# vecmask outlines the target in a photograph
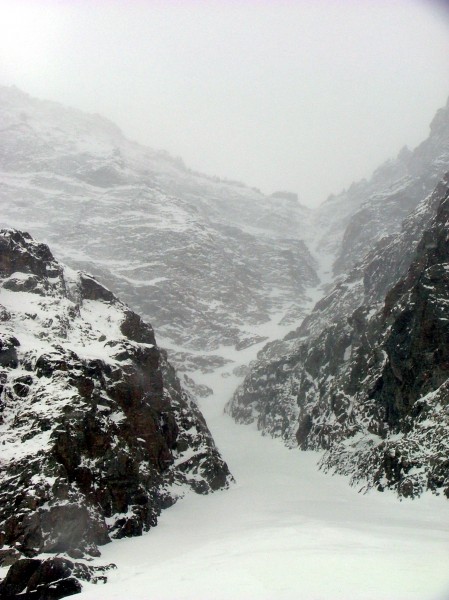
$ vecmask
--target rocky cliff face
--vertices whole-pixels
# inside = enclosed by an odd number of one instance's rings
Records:
[[[354,184],[347,190],[336,196],[332,196],[319,208],[315,217],[322,231],[318,246],[333,255],[333,268],[335,276],[347,273],[356,263],[360,262],[369,250],[379,241],[386,236],[393,235],[400,231],[402,221],[413,211],[421,200],[431,193],[447,170],[449,163],[449,99],[446,107],[439,110],[432,121],[428,138],[412,151],[405,148],[399,153],[396,159],[388,161],[377,169],[370,180],[364,180]]]
[[[418,246],[416,256],[407,273],[387,294],[382,310],[360,322],[358,329],[359,338],[345,376],[335,386],[333,393],[346,398],[353,390],[357,390],[350,410],[341,411],[349,424],[350,435],[342,429],[335,437],[323,461],[324,465],[342,472],[349,472],[355,482],[367,480],[368,485],[383,489],[391,486],[404,496],[416,496],[425,489],[442,490],[449,498],[449,475],[447,433],[448,424],[449,336],[447,313],[449,291],[449,188],[445,186],[432,226],[425,232]]]
[[[448,304],[447,267],[449,256],[447,244],[449,181],[447,176],[407,219],[400,234],[383,240],[370,254],[319,303],[297,331],[264,349],[227,410],[240,422],[257,421],[259,428],[269,434],[282,437],[288,445],[308,449],[326,450],[322,465],[353,476],[353,481],[380,488],[393,487],[402,495],[417,495],[425,488],[447,490],[445,401],[447,384],[447,352],[449,340],[444,313]]]
[[[317,283],[316,264],[302,239],[312,240],[316,225],[321,230],[320,250],[335,255],[337,282],[295,332],[265,348],[228,409],[241,422],[257,421],[260,428],[296,447],[330,449],[359,431],[349,417],[357,395],[366,392],[360,373],[367,375],[357,356],[384,356],[381,316],[386,295],[409,270],[424,231],[432,227],[448,185],[447,177],[430,193],[449,165],[449,105],[435,116],[429,138],[414,151],[405,150],[377,170],[370,181],[354,184],[348,191],[325,202],[314,217],[291,196],[283,193],[268,197],[253,189],[190,172],[180,161],[130,142],[109,121],[34,99],[14,89],[0,88],[0,196],[1,218],[4,223],[29,228],[51,243],[73,266],[90,268],[145,316],[151,316],[178,367],[184,370],[186,384],[204,395],[212,391],[205,385],[198,387],[186,372],[210,372],[228,362],[222,347],[232,345],[236,351],[261,341],[255,328],[275,316],[286,324],[302,323],[309,288]],[[121,398],[126,387],[150,385],[152,397],[168,394],[179,415],[195,414],[196,408],[183,393],[162,352],[146,347],[134,355],[134,344],[155,345],[149,333],[138,340],[133,332],[142,327],[131,324],[107,343],[107,363],[116,365],[118,360],[142,361],[147,369],[157,368],[163,384],[154,377],[148,382],[122,368],[118,393]],[[114,399],[113,371],[105,375],[83,370],[79,349],[59,343],[49,354],[49,364],[70,363],[83,380],[98,377],[97,387]],[[30,271],[25,278],[18,268],[3,284],[4,294],[21,293],[32,299],[47,293],[55,294],[53,280]],[[73,286],[87,302],[113,303],[113,295],[85,275]],[[163,422],[169,440],[176,436],[178,451],[190,428]],[[57,328],[64,337],[72,313],[44,320],[45,327]],[[18,351],[12,339],[3,340],[5,361],[14,361]],[[173,449],[168,441],[166,450],[150,454],[161,470]],[[163,481],[179,480],[181,470],[170,466],[164,473]],[[386,435],[387,430],[375,425],[373,435]],[[116,343],[117,336],[127,336],[132,344]],[[190,485],[204,486],[190,476]],[[32,307],[25,314],[40,314]],[[108,328],[115,317],[101,326]],[[89,324],[97,327],[91,314]]]
[[[138,535],[155,525],[160,511],[172,504],[189,489],[202,494],[227,487],[232,477],[218,452],[196,403],[182,388],[164,352],[157,347],[152,328],[92,277],[73,271],[57,262],[46,245],[34,242],[29,235],[13,230],[0,230],[0,427],[0,555],[3,560],[42,553],[66,553],[76,558],[85,554],[98,555],[98,547],[114,538]]]
[[[295,322],[303,315],[308,287],[317,283],[316,264],[302,239],[309,230],[310,211],[288,198],[267,197],[256,190],[189,171],[180,161],[127,140],[115,126],[102,118],[34,99],[12,88],[0,88],[0,225],[24,229],[48,243],[62,260],[73,267],[87,270],[97,276],[144,318],[150,318],[166,348],[177,348],[171,355],[179,368],[187,372],[198,367],[198,360],[206,370],[221,360],[212,353],[223,344],[239,347],[256,338],[253,328],[278,313],[286,314],[286,319]]]

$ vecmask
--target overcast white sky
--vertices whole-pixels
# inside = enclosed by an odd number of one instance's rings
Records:
[[[0,84],[17,86],[30,94],[100,113],[116,122],[130,138],[182,157],[189,167],[214,175],[241,180],[268,193],[281,188],[297,192],[304,203],[312,205],[367,175],[384,160],[395,155],[405,143],[412,148],[426,137],[429,123],[438,107],[444,105],[449,94],[449,10],[443,0],[333,0],[250,1],[62,0],[0,0]]]

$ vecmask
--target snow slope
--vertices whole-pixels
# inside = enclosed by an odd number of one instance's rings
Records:
[[[226,492],[219,492],[210,497],[191,496],[163,513],[157,528],[140,538],[116,541],[103,548],[102,561],[115,562],[119,568],[110,574],[107,586],[100,587],[87,584],[79,599],[114,600],[129,598],[136,600],[298,600],[446,600],[449,596],[449,575],[447,568],[449,553],[449,502],[426,493],[419,501],[400,501],[389,493],[360,494],[341,476],[330,477],[317,470],[318,454],[287,449],[277,440],[260,436],[253,426],[238,425],[223,413],[223,407],[236,387],[236,376],[222,378],[218,372],[214,388],[220,391],[213,397],[203,400],[201,406],[218,446],[238,482]]]
[[[247,345],[253,336],[253,328],[282,310],[292,324],[304,316],[303,306],[308,286],[316,284],[315,262],[303,240],[310,231],[310,211],[291,198],[267,196],[240,183],[223,181],[193,172],[164,152],[157,152],[126,139],[117,127],[103,118],[32,98],[16,89],[0,87],[0,225],[22,229],[49,244],[58,257],[71,267],[92,273],[138,313],[152,322],[159,336],[187,349],[182,356],[178,353],[171,356],[176,366],[187,372],[192,361],[185,353],[207,352],[223,345]]]
[[[126,298],[130,304],[156,323],[159,342],[171,349],[173,359],[199,383],[215,393],[200,403],[218,446],[238,481],[228,492],[219,492],[212,498],[191,496],[163,513],[157,528],[137,539],[117,540],[102,549],[101,563],[116,562],[119,570],[110,573],[107,587],[87,585],[80,598],[150,600],[254,599],[349,600],[441,600],[449,598],[448,554],[449,502],[426,494],[418,501],[400,501],[388,492],[359,495],[344,477],[331,477],[317,471],[318,454],[286,449],[279,441],[263,437],[251,426],[236,425],[222,410],[239,382],[238,376],[261,347],[258,336],[279,339],[292,325],[279,325],[285,312],[290,323],[299,323],[315,280],[317,266],[302,239],[309,243],[313,232],[308,211],[287,201],[264,197],[258,191],[192,173],[176,160],[127,141],[115,127],[104,120],[31,99],[16,91],[4,90],[1,104],[0,189],[1,218],[7,225],[27,226],[53,244],[59,253],[76,266],[88,267]],[[324,235],[320,249],[334,253],[350,219],[366,197],[364,184],[361,192],[323,206],[322,214],[334,218],[333,204],[347,206],[335,232],[326,220],[317,221]],[[428,163],[445,154],[445,139],[429,157]],[[351,257],[368,243],[363,235],[350,253]],[[393,224],[399,225],[400,219],[395,208]],[[364,220],[355,221],[362,233]],[[329,277],[330,267],[320,269]],[[403,174],[392,172],[393,181]]]

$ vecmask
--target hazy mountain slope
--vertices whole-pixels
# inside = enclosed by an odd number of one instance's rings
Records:
[[[68,552],[77,558],[83,553],[98,554],[97,547],[113,538],[138,535],[155,524],[161,509],[170,506],[189,489],[203,493],[227,487],[232,478],[218,452],[196,403],[181,387],[164,353],[156,345],[152,328],[89,275],[75,272],[55,261],[47,246],[33,241],[28,235],[10,230],[0,230],[0,437],[2,451],[0,469],[0,554],[2,559],[21,553],[30,557],[42,552]]]
[[[51,245],[54,251],[70,265],[88,270],[98,276],[143,316],[149,317],[167,344],[205,351],[218,348],[221,344],[244,345],[252,340],[251,325],[267,321],[271,314],[283,313],[295,323],[302,314],[307,287],[316,284],[315,262],[301,238],[309,230],[310,212],[292,199],[265,196],[240,184],[228,183],[191,172],[178,160],[128,141],[115,126],[102,118],[34,99],[13,88],[0,88],[0,220],[3,225],[25,228]],[[175,357],[180,365],[187,365],[179,352]]]
[[[349,271],[381,238],[399,231],[403,220],[426,195],[430,194],[447,170],[449,163],[449,99],[446,107],[439,110],[432,121],[428,138],[412,151],[405,148],[398,154],[397,158],[386,162],[377,169],[370,180],[363,180],[354,184],[347,190],[336,196],[332,196],[319,207],[315,216],[317,223],[323,232],[319,240],[318,247],[335,256],[334,273],[338,275]]]
[[[14,225],[31,224],[71,263],[90,268],[144,314],[150,314],[181,370],[211,372],[234,359],[222,346],[233,346],[236,352],[261,341],[260,324],[272,320],[300,324],[307,304],[308,289],[317,283],[316,264],[301,237],[311,241],[318,226],[323,236],[318,245],[321,253],[337,253],[336,271],[349,270],[295,331],[265,348],[229,407],[234,417],[245,422],[257,420],[260,429],[282,437],[290,444],[303,444],[315,422],[304,406],[316,406],[313,418],[319,422],[322,405],[317,401],[328,394],[333,380],[341,375],[350,362],[352,344],[365,318],[377,312],[388,290],[408,271],[423,230],[431,223],[447,181],[426,199],[427,193],[449,161],[448,147],[449,105],[436,115],[429,138],[412,152],[403,150],[397,159],[380,167],[369,182],[354,184],[349,191],[324,203],[314,217],[290,196],[265,197],[256,190],[192,173],[178,160],[127,141],[115,126],[103,119],[30,98],[14,89],[0,89],[2,133],[0,204],[4,221]],[[325,427],[317,446],[328,447]],[[200,393],[210,394],[208,386],[196,387]],[[399,224],[406,215],[402,231]]]
[[[424,438],[417,406],[430,403],[425,413],[433,414],[444,396],[445,352],[449,346],[444,327],[429,307],[427,314],[424,308],[430,302],[437,314],[447,304],[447,289],[444,282],[445,247],[444,240],[447,235],[446,213],[449,182],[447,176],[431,196],[423,202],[405,222],[401,234],[383,242],[318,304],[298,330],[281,341],[269,345],[258,355],[258,359],[227,409],[236,419],[243,422],[257,421],[258,427],[271,435],[280,436],[290,445],[298,445],[304,449],[329,449],[325,463],[354,476],[354,480],[368,478],[371,485],[382,480],[385,485],[397,487],[401,494],[415,494],[427,486],[433,488],[446,485],[442,462],[446,424],[439,427],[430,419],[424,429],[428,438],[426,448],[418,455],[412,453],[420,445],[412,436]],[[382,307],[385,293],[410,266],[415,274],[417,290],[396,286],[396,301],[401,308],[396,318],[386,318]],[[389,438],[401,440],[402,452],[410,455],[402,468],[388,472],[388,460],[381,464],[382,449]],[[432,376],[426,376],[427,387],[419,384],[420,370],[414,367],[411,336],[417,339],[418,351]],[[391,362],[395,376],[389,376],[389,388],[378,399],[382,370]],[[394,422],[387,417],[386,398],[409,408],[400,410]],[[427,275],[425,263],[431,260],[436,273],[434,284],[425,282]],[[415,391],[404,398],[400,381],[404,376]],[[408,471],[421,468],[413,485],[409,484]],[[430,259],[427,255],[434,244],[440,253]],[[416,322],[416,331],[406,329],[407,320]],[[428,291],[429,299],[418,285],[419,279]],[[392,360],[390,355],[401,346],[400,354]],[[435,402],[427,394],[438,391]],[[387,306],[392,304],[391,293],[387,297]],[[424,227],[430,227],[422,238]],[[440,468],[442,476],[434,475]]]

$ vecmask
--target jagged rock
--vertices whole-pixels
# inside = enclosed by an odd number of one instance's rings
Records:
[[[155,525],[160,511],[175,502],[189,487],[202,494],[228,486],[232,478],[217,450],[196,403],[182,388],[164,352],[156,346],[153,329],[90,276],[74,272],[58,263],[47,247],[16,231],[0,230],[0,259],[3,269],[0,278],[0,299],[10,317],[2,323],[0,338],[0,438],[2,453],[0,472],[0,544],[6,551],[5,560],[13,550],[32,558],[38,553],[67,553],[74,557],[99,554],[98,547],[115,538],[138,535]],[[27,276],[38,276],[43,282],[44,295],[36,295],[19,286],[3,285],[19,267],[25,269]],[[75,590],[76,584],[67,576],[61,586]],[[37,563],[29,562],[15,568],[19,570]]]
[[[66,596],[73,595],[81,591],[81,585],[78,580],[71,576],[73,572],[75,565],[70,561],[56,557],[56,558],[40,562],[40,564],[28,580],[27,589],[28,592],[37,592],[42,596],[48,596],[54,598],[62,598]]]
[[[107,302],[113,302],[115,298],[112,292],[104,287],[100,284],[92,277],[83,273],[80,277],[79,291],[82,298],[86,300],[94,300],[92,301],[101,300]]]
[[[267,340],[268,338],[265,336],[254,335],[243,339],[238,343],[234,346],[237,351],[243,350],[253,345],[258,344],[262,342]]]
[[[232,372],[235,376],[239,377],[243,377],[247,375],[249,372],[250,371],[250,367],[246,365],[240,365],[242,366],[235,367]]]
[[[181,365],[177,369],[178,371],[195,371],[199,370],[203,373],[212,373],[213,371],[233,362],[233,361],[225,358],[219,355],[197,355],[185,352],[176,351],[172,350],[169,355],[176,358],[176,364]]]
[[[2,548],[0,551],[0,566],[4,567],[9,566],[13,564],[19,560],[23,556],[17,549],[13,548]],[[3,546],[3,542],[0,544]]]
[[[376,170],[370,180],[363,180],[353,184],[339,195],[332,196],[317,209],[315,219],[321,233],[316,248],[329,253],[333,258],[333,270],[336,275],[348,273],[382,238],[399,232],[403,221],[415,208],[421,200],[431,193],[449,168],[449,98],[446,107],[439,110],[431,123],[429,137],[412,151],[406,148],[401,150],[396,159],[387,161]]]
[[[431,195],[407,219],[400,234],[383,241],[321,300],[299,328],[281,341],[270,344],[263,350],[227,409],[239,422],[257,422],[259,428],[266,433],[283,438],[288,446],[298,446],[302,449],[325,450],[322,466],[351,476],[352,482],[379,489],[394,488],[402,496],[417,496],[424,490],[443,491],[449,498],[449,464],[447,457],[449,362],[449,330],[447,312],[449,300],[449,176],[446,176]]]
[[[16,348],[20,346],[20,342],[12,335],[6,335],[0,332],[0,366],[5,367],[16,368],[18,364],[17,352]]]
[[[210,387],[203,384],[198,384],[191,378],[185,373],[183,377],[183,382],[187,389],[192,392],[195,396],[204,398],[209,396],[213,394],[213,390]]]
[[[26,589],[28,582],[40,565],[41,561],[37,559],[24,559],[15,563],[9,570],[4,580],[0,584],[0,596],[6,600],[14,599]]]
[[[11,317],[10,313],[1,305],[0,306],[0,321],[8,321]]]
[[[3,278],[9,277],[15,273],[29,274],[37,278],[47,276],[47,267],[53,263],[53,257],[48,247],[44,244],[28,244],[31,240],[31,236],[27,233],[15,232],[11,231],[11,235],[0,240],[0,273]],[[11,252],[14,247],[15,252]]]

